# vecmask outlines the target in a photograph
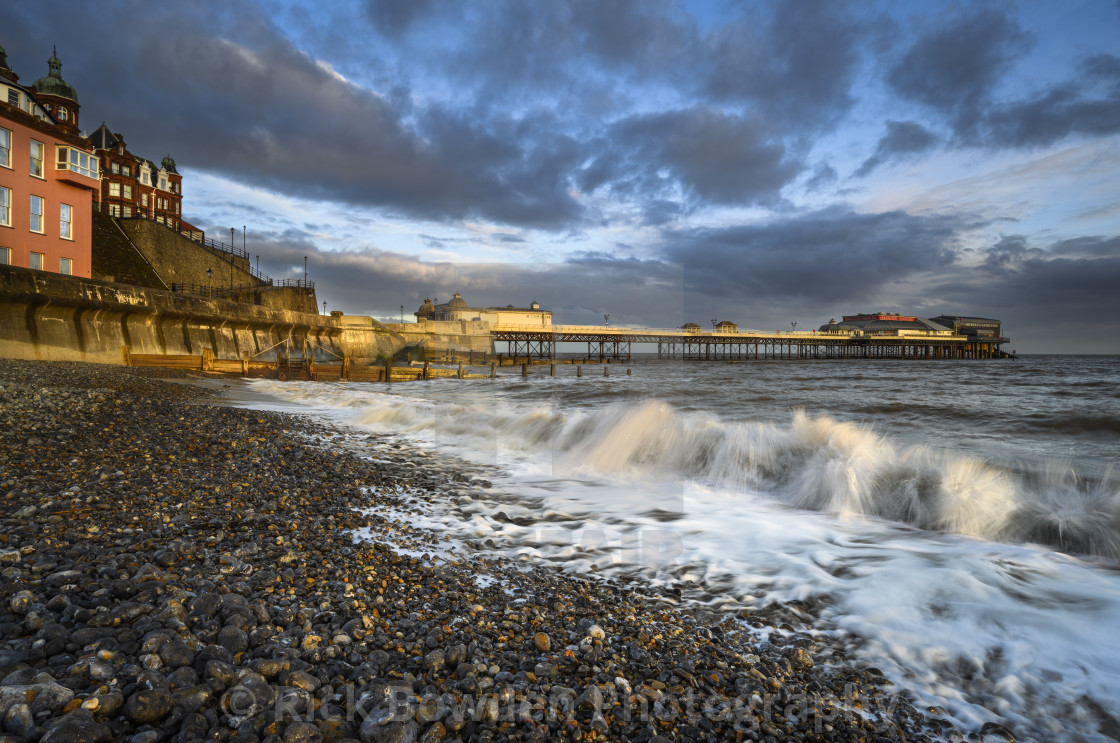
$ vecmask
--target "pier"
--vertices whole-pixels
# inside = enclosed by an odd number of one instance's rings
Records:
[[[990,359],[1012,357],[1000,348],[1009,339],[996,336],[877,334],[854,332],[831,333],[782,331],[769,332],[752,330],[738,331],[582,326],[529,326],[497,325],[489,333],[497,351],[499,343],[505,343],[510,359],[556,359],[560,343],[585,345],[587,359],[630,360],[633,346],[638,343],[656,347],[657,358],[699,361],[783,359]]]

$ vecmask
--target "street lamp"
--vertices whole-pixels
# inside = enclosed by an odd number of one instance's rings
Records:
[[[304,285],[306,288],[307,284],[307,263],[308,259],[306,255],[304,258]]]
[[[212,296],[212,278],[213,272],[212,268],[208,268],[206,272],[208,277],[208,296]]]
[[[231,234],[230,250],[231,254],[235,249],[234,244],[235,228],[231,226],[230,230]]]
[[[604,319],[604,322],[605,326],[609,326],[610,313],[607,313],[603,315]]]
[[[710,320],[714,331],[718,325],[718,320],[714,318]]]
[[[256,254],[256,270],[258,279],[260,277],[259,264],[259,260],[260,256]]]
[[[323,304],[323,314],[325,315],[327,314],[326,310],[327,306],[327,302],[325,299],[322,304]]]
[[[798,323],[796,321],[792,321],[791,324],[794,334],[796,331],[796,327]]]
[[[404,307],[403,305],[404,304],[400,305],[400,321],[403,325],[403,313]]]

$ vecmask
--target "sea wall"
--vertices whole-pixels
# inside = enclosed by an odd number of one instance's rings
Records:
[[[400,335],[410,347],[421,349],[424,358],[436,359],[441,358],[471,360],[477,362],[488,360],[494,355],[489,323],[482,321],[455,320],[451,321],[425,321],[418,323],[384,323],[385,327]]]
[[[298,355],[305,351],[320,362],[335,362],[338,358],[375,359],[401,352],[408,342],[372,319],[360,332],[350,329],[344,333],[338,318],[306,312],[298,312],[62,275],[9,266],[0,266],[0,357],[22,359],[81,361],[122,364],[124,346],[133,354],[200,355],[210,349],[218,359],[273,358],[278,351]]]

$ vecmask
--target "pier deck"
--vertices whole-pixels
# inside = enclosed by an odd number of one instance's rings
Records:
[[[558,325],[551,326],[506,326],[492,327],[491,337],[495,344],[506,343],[509,357],[556,359],[558,344],[586,344],[587,358],[630,360],[633,344],[656,344],[658,358],[693,360],[891,358],[910,359],[985,359],[1010,357],[1000,347],[1008,338],[953,335],[872,335],[856,332],[834,334],[830,333],[748,330],[735,332],[645,328]]]

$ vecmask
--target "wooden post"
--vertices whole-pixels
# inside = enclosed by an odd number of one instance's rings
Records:
[[[604,377],[609,377],[610,372],[610,368],[609,365],[604,365]]]
[[[250,356],[248,352],[244,352],[242,359],[242,372],[243,376],[248,376]]]
[[[350,357],[344,357],[343,359],[341,375],[341,379],[348,381],[350,380],[351,368],[351,361]]]
[[[457,378],[461,380],[462,378],[463,380],[463,363],[460,361],[458,365]]]
[[[522,374],[520,375],[523,377],[527,377],[527,371],[528,365],[524,363],[523,362],[521,369]]]
[[[129,346],[125,345],[122,348],[123,365],[127,366],[131,366],[131,358]]]
[[[497,362],[492,361],[490,369],[490,377],[491,379],[495,378],[496,374],[496,368]]]
[[[577,377],[582,377],[582,367],[581,365],[577,365]]]
[[[202,371],[214,371],[213,354],[213,349],[204,349],[202,355]]]
[[[429,379],[429,363],[426,359],[423,364],[422,375],[422,379],[427,380]]]
[[[631,376],[632,374],[632,370],[628,366],[627,371],[627,376]]]
[[[556,366],[555,363],[551,363],[553,364],[550,364],[550,376],[555,377],[555,370]]]
[[[392,371],[391,358],[387,356],[385,359],[384,370],[384,381],[389,384],[392,380]]]

